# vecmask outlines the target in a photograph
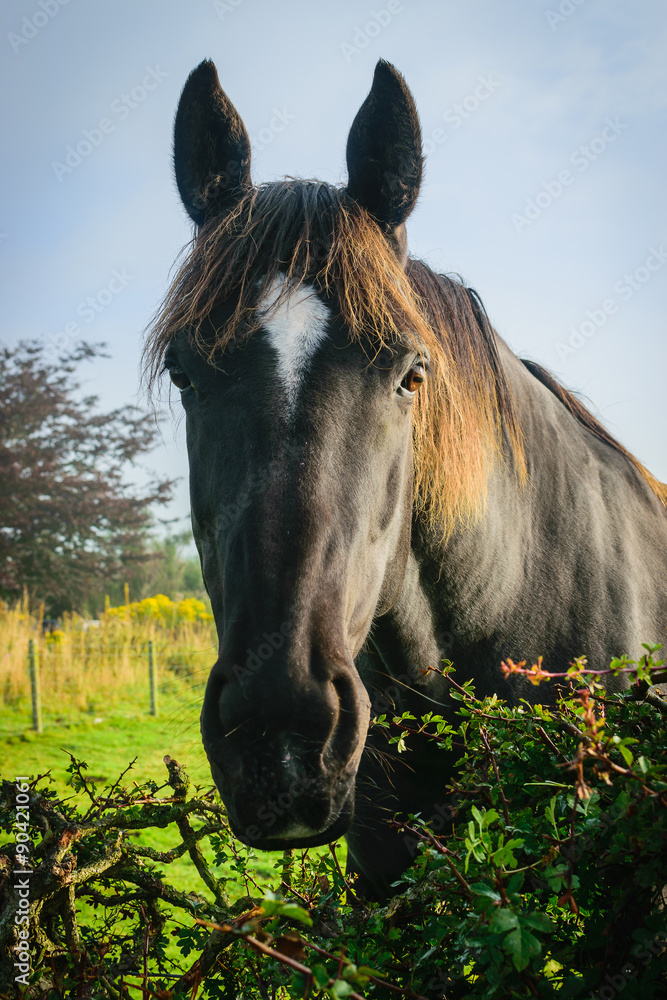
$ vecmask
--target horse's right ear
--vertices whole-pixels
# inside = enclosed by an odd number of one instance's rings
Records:
[[[381,59],[376,66],[371,90],[356,116],[349,134],[346,154],[349,179],[347,189],[350,196],[366,209],[388,233],[395,232],[405,221],[412,210],[418,197],[422,175],[422,152],[420,124],[414,100],[401,74],[389,63]]]
[[[174,130],[174,166],[178,189],[185,209],[196,224],[201,225],[209,218],[230,210],[252,185],[250,174],[250,140],[240,116],[221,88],[214,62],[205,59],[189,76],[182,93],[176,115]]]

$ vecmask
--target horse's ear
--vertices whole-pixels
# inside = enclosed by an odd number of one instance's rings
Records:
[[[183,89],[176,115],[174,131],[174,165],[177,184],[184,207],[195,223],[201,225],[212,216],[228,211],[251,185],[250,170],[250,140],[240,116],[220,86],[216,68],[212,61],[204,60],[190,75]]]
[[[417,200],[422,176],[422,152],[420,124],[414,100],[401,74],[388,62],[380,60],[376,66],[371,90],[354,119],[347,141],[348,193],[374,217],[386,231],[393,232],[406,221]]]

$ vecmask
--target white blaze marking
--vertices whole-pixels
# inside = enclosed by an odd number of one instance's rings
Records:
[[[260,312],[270,312],[262,324],[267,333],[270,344],[277,353],[279,374],[285,386],[290,410],[294,409],[303,373],[310,359],[326,336],[326,328],[330,315],[329,309],[318,297],[312,286],[301,286],[287,297],[274,309],[274,305],[284,287],[285,275],[273,281],[259,306]]]

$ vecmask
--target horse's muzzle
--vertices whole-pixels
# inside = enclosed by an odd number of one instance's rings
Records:
[[[345,787],[339,786],[334,793],[313,780],[300,782],[292,781],[281,791],[273,788],[263,796],[240,794],[230,796],[221,771],[214,760],[210,759],[212,774],[227,810],[233,834],[246,845],[262,850],[279,850],[314,847],[332,842],[348,832],[354,813],[354,778],[347,782]]]
[[[353,819],[355,778],[367,734],[370,711],[369,698],[353,665],[337,668],[330,679],[314,681],[312,673],[297,683],[276,670],[245,685],[236,680],[218,663],[209,678],[201,719],[202,737],[215,783],[227,810],[234,834],[247,845],[266,850],[316,846],[330,842],[346,832]]]

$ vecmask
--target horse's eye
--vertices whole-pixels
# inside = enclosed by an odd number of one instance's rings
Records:
[[[186,389],[191,385],[191,381],[185,372],[175,365],[168,368],[170,378],[173,384],[181,391]]]
[[[408,392],[411,393],[415,393],[419,386],[425,381],[426,375],[424,365],[418,364],[412,367],[408,372],[400,385]]]

